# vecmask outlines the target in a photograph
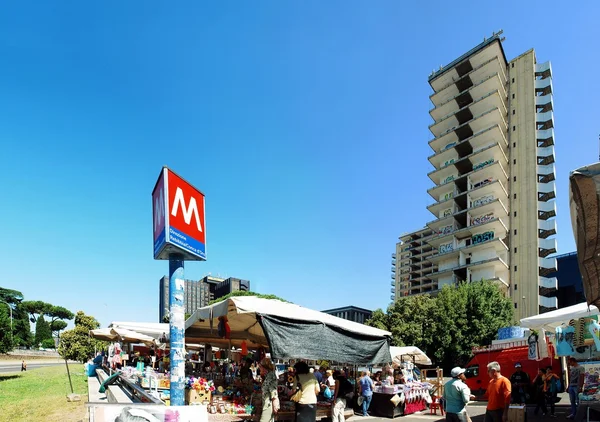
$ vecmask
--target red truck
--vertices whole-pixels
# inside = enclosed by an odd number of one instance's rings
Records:
[[[490,345],[490,346],[473,349],[473,357],[466,366],[466,370],[467,384],[477,399],[483,399],[489,382],[489,378],[487,372],[487,364],[494,361],[500,364],[502,375],[508,378],[515,372],[514,364],[519,361],[522,366],[522,370],[528,374],[532,382],[535,377],[539,368],[553,367],[553,371],[560,376],[562,374],[560,360],[554,358],[554,349],[551,344],[549,348],[549,357],[540,361],[528,360],[528,347],[525,340]]]

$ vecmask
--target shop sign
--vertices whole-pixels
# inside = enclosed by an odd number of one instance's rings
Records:
[[[153,218],[154,259],[168,259],[171,254],[182,254],[185,260],[206,260],[205,219],[205,195],[165,166],[160,174],[152,194]]]
[[[473,167],[473,171],[477,170],[493,163],[494,163],[494,159],[492,158],[477,164]]]
[[[472,207],[476,207],[490,202],[494,200],[494,195],[485,195],[487,196],[483,196],[473,201],[472,206]]]
[[[485,185],[492,182],[493,180],[492,178],[488,178],[476,183],[471,187],[474,189]]]
[[[472,239],[472,244],[474,245],[486,242],[491,240],[494,239],[494,233],[493,231],[490,231],[480,234],[473,235],[471,241]]]
[[[494,215],[493,213],[489,213],[472,219],[471,224],[471,226],[481,225],[494,219]]]
[[[451,241],[450,243],[444,244],[439,246],[439,252],[440,254],[447,253],[453,251],[453,244]]]

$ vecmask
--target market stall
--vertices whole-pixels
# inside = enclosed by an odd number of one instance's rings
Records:
[[[429,392],[433,385],[425,380],[421,381],[415,373],[418,365],[431,365],[432,363],[428,356],[418,348],[413,346],[401,347],[391,346],[390,351],[392,365],[383,367],[381,379],[375,387],[369,411],[372,415],[391,418],[415,413],[426,409],[431,400]]]
[[[248,296],[249,297],[234,297],[208,307],[197,310],[186,322],[186,341],[228,348],[237,347],[243,351],[242,356],[250,355],[252,349],[256,350],[253,360],[258,360],[268,352],[273,360],[295,361],[299,359],[350,362],[357,364],[374,364],[392,361],[389,352],[390,333],[285,302]],[[260,387],[255,384],[253,394],[249,395],[234,380],[233,392],[242,404],[250,402],[255,412],[259,411],[262,407]],[[287,400],[285,374],[278,387],[280,391],[281,409],[277,416],[278,420],[293,419],[294,403]],[[331,402],[321,401],[318,405],[317,418],[323,418],[331,416]],[[213,394],[208,405],[209,413],[221,407],[221,401],[226,403],[228,398]],[[223,386],[227,392],[232,386]]]

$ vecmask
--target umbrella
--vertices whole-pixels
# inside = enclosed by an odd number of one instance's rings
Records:
[[[90,337],[100,340],[107,341],[114,341],[118,339],[118,335],[112,332],[113,331],[109,328],[99,328],[101,329],[90,330],[89,333]]]
[[[406,357],[410,357],[410,361],[414,359],[414,363],[418,365],[432,365],[432,362],[428,356],[422,351],[417,347],[413,346],[399,347],[392,346],[390,349],[390,354],[392,357],[392,363],[396,365],[400,365]]]

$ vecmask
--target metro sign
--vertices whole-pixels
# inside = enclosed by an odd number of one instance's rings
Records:
[[[170,255],[177,254],[183,255],[185,260],[206,260],[205,221],[205,195],[165,166],[163,167],[152,193],[153,221],[154,259],[168,260]]]

